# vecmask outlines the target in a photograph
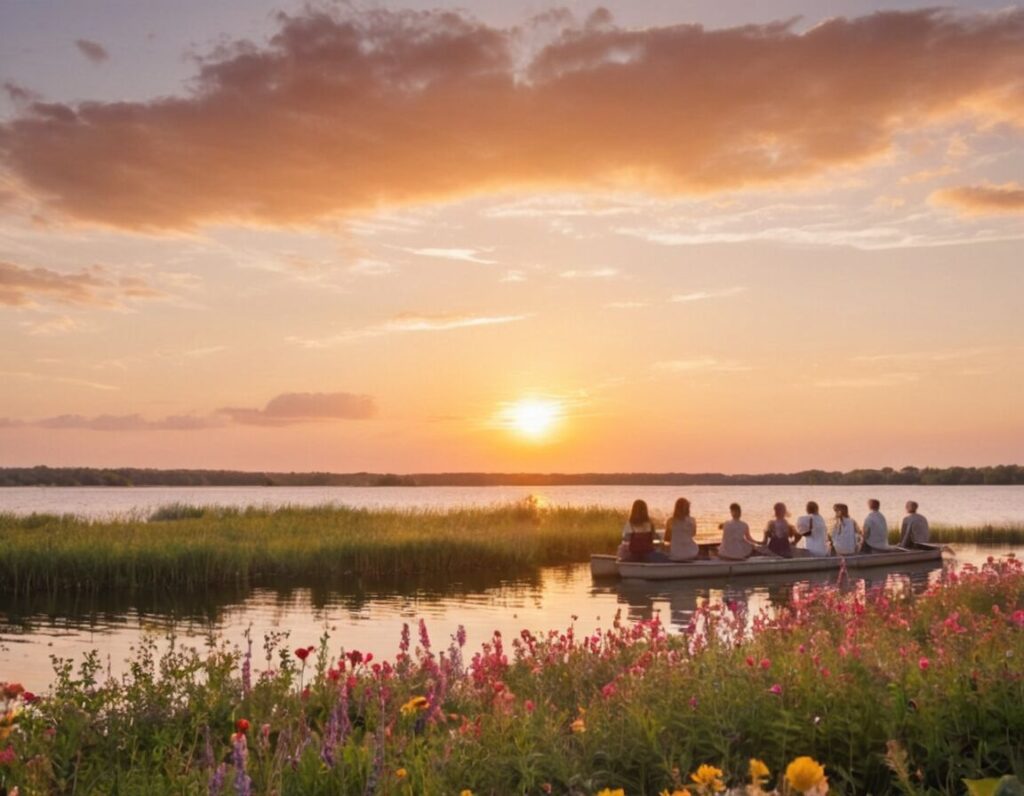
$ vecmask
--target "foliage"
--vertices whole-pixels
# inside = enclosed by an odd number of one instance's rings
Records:
[[[96,653],[77,664],[55,658],[56,683],[39,698],[0,684],[0,694],[10,694],[5,733],[0,740],[0,785],[30,793],[176,794],[180,793],[335,794],[554,794],[719,792],[756,793],[774,784],[785,793],[964,793],[963,781],[1024,774],[1024,668],[1024,566],[1013,557],[952,573],[916,599],[902,590],[842,593],[834,589],[801,590],[786,607],[746,617],[740,605],[700,605],[685,633],[669,636],[657,621],[628,625],[615,618],[606,630],[583,634],[574,627],[538,636],[526,631],[513,640],[496,635],[471,655],[460,632],[444,650],[435,647],[424,624],[404,631],[396,658],[383,662],[325,636],[316,644],[272,636],[255,654],[251,641],[242,651],[213,640],[202,651],[171,642],[162,655],[152,640],[138,647],[128,673],[118,679],[105,678]]]

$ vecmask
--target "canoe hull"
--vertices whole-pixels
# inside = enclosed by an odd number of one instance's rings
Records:
[[[808,557],[785,559],[759,556],[742,561],[726,561],[713,558],[689,562],[647,563],[619,561],[613,556],[591,556],[591,572],[596,577],[613,577],[612,566],[621,578],[649,580],[702,579],[730,579],[736,577],[838,571],[844,564],[849,571],[885,567],[898,567],[909,564],[940,560],[942,556],[942,548],[936,544],[927,548],[846,556]]]

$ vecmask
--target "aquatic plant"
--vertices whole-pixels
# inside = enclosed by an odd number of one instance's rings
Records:
[[[532,794],[663,793],[808,794],[964,793],[965,783],[1024,775],[1020,738],[1024,737],[1024,566],[1010,556],[948,573],[920,597],[899,590],[855,591],[799,587],[787,605],[748,616],[739,604],[701,604],[684,632],[670,635],[658,620],[629,624],[616,615],[604,629],[584,632],[576,627],[507,639],[497,633],[471,655],[455,633],[450,649],[436,651],[423,627],[418,645],[406,627],[395,659],[381,660],[331,639],[267,639],[265,665],[258,671],[248,651],[215,641],[198,650],[175,643],[159,654],[155,640],[141,644],[124,677],[110,678],[95,652],[78,662],[55,658],[55,683],[45,695],[26,695],[17,684],[0,683],[0,787],[27,793],[134,793],[375,794],[394,796],[423,793]]]

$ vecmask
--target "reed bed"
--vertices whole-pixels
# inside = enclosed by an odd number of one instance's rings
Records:
[[[620,537],[622,512],[607,508],[541,507],[526,501],[497,507],[436,510],[359,509],[342,507],[229,508],[168,505],[145,517],[136,516],[109,520],[90,520],[70,515],[0,515],[0,593],[25,594],[143,589],[248,586],[284,580],[310,584],[335,582],[342,577],[394,583],[403,579],[457,577],[483,572],[521,576],[541,566],[585,562],[592,552],[613,552]],[[985,526],[978,528],[933,528],[934,542],[1024,545],[1024,527]]]
[[[0,516],[0,592],[20,594],[69,590],[100,591],[109,589],[172,588],[239,584],[248,585],[275,580],[326,582],[343,576],[394,581],[401,578],[455,576],[483,571],[521,574],[541,566],[585,561],[591,552],[614,549],[622,527],[620,513],[604,508],[542,508],[528,502],[498,507],[445,510],[372,510],[335,507],[262,509],[202,508],[176,505],[160,509],[149,518],[92,521],[69,515]]]
[[[900,589],[843,592],[833,588],[800,590],[786,606],[751,617],[737,604],[701,605],[684,633],[670,634],[656,620],[634,624],[610,616],[601,630],[575,628],[503,639],[500,633],[474,652],[461,631],[449,639],[431,639],[426,624],[405,628],[393,659],[375,659],[332,638],[272,637],[239,648],[212,640],[202,648],[142,641],[124,677],[109,677],[97,652],[78,662],[55,659],[56,681],[46,694],[26,694],[18,683],[0,683],[0,792],[28,794],[178,794],[245,795],[464,796],[639,796],[646,794],[756,796],[964,794],[966,780],[983,780],[972,793],[1019,794],[1024,770],[1024,565],[1008,557],[946,574],[921,597]]]

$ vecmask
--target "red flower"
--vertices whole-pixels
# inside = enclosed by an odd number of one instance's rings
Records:
[[[770,668],[771,664],[770,660],[767,658],[762,658],[760,662],[760,666],[764,671]]]
[[[926,671],[930,666],[930,660],[926,657],[922,656],[919,660],[918,664],[921,671]]]
[[[248,732],[250,726],[250,722],[246,719],[242,718],[236,721],[235,726],[236,729],[239,734],[244,734]]]
[[[3,686],[3,694],[6,699],[13,700],[23,693],[25,689],[20,683],[5,683]]]
[[[21,694],[23,701],[27,704],[31,704],[38,701],[39,697],[33,693],[29,691],[25,691]]]
[[[310,646],[305,648],[299,648],[295,650],[295,654],[300,660],[304,662],[308,657],[315,649],[313,646]]]
[[[0,766],[7,765],[14,763],[16,759],[16,754],[12,746],[9,746],[5,749],[0,750]]]

